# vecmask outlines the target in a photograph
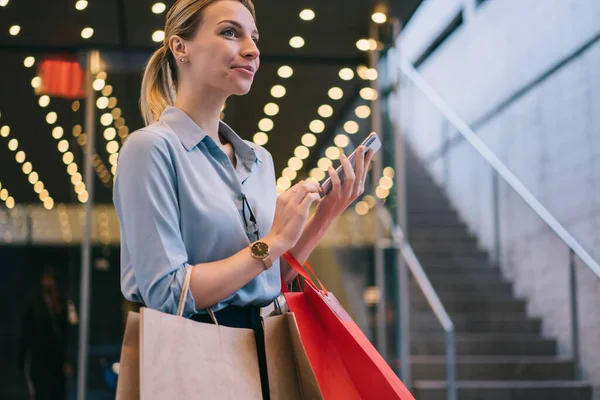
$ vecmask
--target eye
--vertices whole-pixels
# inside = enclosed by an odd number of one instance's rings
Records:
[[[255,43],[257,46],[259,43],[259,38],[253,37],[252,39]]]
[[[237,33],[235,29],[231,28],[226,28],[222,33],[222,35],[232,37],[237,37]]]

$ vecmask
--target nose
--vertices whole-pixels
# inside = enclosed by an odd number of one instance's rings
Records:
[[[260,51],[258,48],[257,44],[252,39],[248,39],[247,41],[246,39],[246,45],[243,50],[243,54],[242,54],[245,59],[252,60],[252,61],[257,59],[260,55]]]

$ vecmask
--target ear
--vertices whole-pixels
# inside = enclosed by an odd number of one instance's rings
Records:
[[[180,37],[176,35],[172,35],[169,39],[168,45],[175,59],[177,60],[181,58],[187,58],[188,55],[187,50],[186,42]]]

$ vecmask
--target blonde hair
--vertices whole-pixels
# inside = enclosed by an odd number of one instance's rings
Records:
[[[164,41],[162,46],[153,53],[146,65],[142,81],[140,104],[142,116],[146,125],[151,124],[157,120],[168,105],[174,105],[178,80],[177,63],[168,45],[170,36],[176,35],[185,40],[190,40],[194,37],[201,22],[201,13],[204,8],[217,0],[177,0],[170,9],[166,17]],[[256,20],[255,8],[251,0],[237,0],[245,6]]]

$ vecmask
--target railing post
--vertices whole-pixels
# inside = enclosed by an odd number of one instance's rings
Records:
[[[492,200],[493,204],[494,244],[494,262],[497,267],[500,267],[501,261],[501,239],[500,218],[499,201],[500,203],[499,194],[499,178],[497,173],[493,168],[491,169],[492,175]]]
[[[579,336],[578,300],[577,283],[576,269],[575,254],[573,250],[569,248],[570,288],[570,300],[571,322],[571,352],[575,370],[575,379],[581,379],[580,363]]]
[[[455,331],[453,327],[447,331],[446,336],[446,351],[447,373],[447,400],[457,400],[456,375],[456,356],[455,335]]]

